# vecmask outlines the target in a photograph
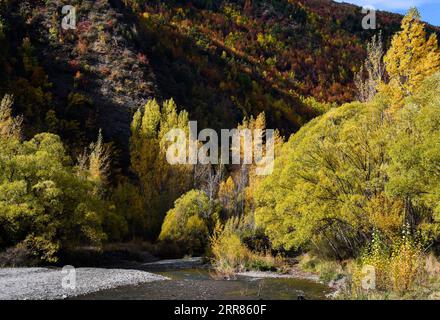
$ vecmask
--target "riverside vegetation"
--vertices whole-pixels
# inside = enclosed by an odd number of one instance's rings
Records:
[[[221,94],[211,87],[205,97],[195,87],[178,90],[173,85],[168,88],[189,110],[180,109],[174,99],[150,99],[132,115],[128,145],[121,148],[95,128],[93,103],[81,93],[69,94],[69,108],[75,108],[86,116],[76,120],[67,111],[52,110],[52,86],[27,37],[17,49],[8,36],[10,20],[0,19],[0,68],[1,72],[0,137],[0,247],[0,264],[11,265],[61,263],[66,254],[89,245],[100,249],[116,243],[142,243],[154,254],[164,257],[181,257],[185,255],[205,255],[219,274],[231,277],[238,272],[252,270],[290,272],[292,257],[298,262],[298,267],[319,274],[324,282],[343,283],[337,298],[439,298],[440,268],[436,258],[440,245],[440,53],[436,32],[427,32],[415,8],[402,19],[401,28],[391,37],[389,47],[382,34],[376,34],[366,48],[367,58],[363,66],[344,66],[329,91],[322,88],[328,82],[324,76],[314,88],[313,78],[307,77],[285,96],[281,94],[287,75],[276,59],[254,70],[254,80],[232,68]],[[257,176],[253,164],[227,165],[170,165],[166,160],[166,133],[174,127],[188,131],[188,121],[193,116],[200,118],[211,98],[221,96],[226,93],[241,111],[238,129],[266,129],[270,124],[278,125],[275,137],[275,170],[270,176]],[[215,2],[199,2],[185,6],[169,7],[160,1],[149,3],[126,1],[127,8],[138,14],[136,21],[146,34],[158,28],[178,27],[186,35],[202,31],[186,28],[197,21],[199,10],[206,10],[211,19],[221,19],[220,11],[243,30],[252,25],[253,15],[264,1],[226,1],[217,9]],[[284,32],[264,33],[262,29],[255,37],[254,49],[240,47],[240,36],[229,33],[222,56],[249,49],[254,55],[276,49],[276,57],[282,57],[287,45],[276,37]],[[162,61],[181,53],[157,54],[171,45],[168,30],[152,52],[154,59],[169,67],[164,74],[175,72],[178,67]],[[367,290],[362,286],[365,265],[375,268],[375,289]],[[248,83],[247,103],[231,97],[244,83]],[[265,81],[279,82],[281,87],[270,91],[274,96],[262,94]],[[250,104],[260,96],[270,103],[249,112]],[[225,124],[235,120],[222,118],[217,110],[215,119],[205,119],[207,123]],[[75,72],[77,87],[84,87],[84,74]],[[197,44],[210,52],[212,44],[203,42],[201,35]],[[10,17],[7,2],[1,4],[1,15]],[[25,93],[13,90],[18,82],[24,83]],[[229,60],[228,65],[241,66],[245,62]],[[305,20],[314,16],[304,7]],[[290,103],[297,103],[304,107],[288,108]],[[144,56],[138,56],[146,66],[149,60]],[[18,66],[19,74],[11,72],[13,65]],[[290,5],[302,12],[294,0]],[[262,82],[256,81],[262,74],[267,78]],[[283,57],[294,65],[293,57]],[[193,60],[198,51],[192,47]],[[194,106],[205,98],[199,109]],[[223,99],[222,108],[230,104]],[[60,35],[52,31],[56,41]]]

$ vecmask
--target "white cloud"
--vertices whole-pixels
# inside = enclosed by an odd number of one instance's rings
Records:
[[[352,3],[361,6],[372,6],[378,9],[391,10],[399,10],[408,9],[411,7],[418,7],[427,4],[440,4],[440,0],[343,0],[343,1],[339,0],[336,2],[343,2]]]

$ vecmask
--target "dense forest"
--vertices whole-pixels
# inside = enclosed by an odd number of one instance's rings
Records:
[[[241,270],[286,271],[293,256],[303,269],[318,273],[327,281],[349,279],[343,298],[428,296],[440,288],[440,279],[426,265],[440,253],[440,51],[438,43],[439,28],[423,23],[417,9],[411,9],[405,17],[378,11],[378,30],[364,30],[360,22],[363,16],[359,7],[325,0],[133,1],[69,1],[77,7],[77,30],[61,29],[61,8],[68,1],[0,1],[0,265],[58,264],[73,252],[89,246],[101,251],[108,244],[135,243],[161,257],[206,256],[219,273],[230,276]],[[188,132],[188,121],[197,119],[199,128],[275,130],[275,159],[273,175],[258,176],[255,164],[203,164],[171,165],[167,160],[167,132],[175,127]],[[366,293],[361,286],[363,266],[375,266],[378,290]]]

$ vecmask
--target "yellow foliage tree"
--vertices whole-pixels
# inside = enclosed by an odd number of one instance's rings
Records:
[[[255,189],[262,177],[256,174],[257,164],[255,163],[256,159],[253,159],[253,163],[249,165],[244,164],[244,160],[245,156],[244,152],[245,148],[245,139],[241,136],[241,166],[235,175],[237,188],[238,198],[244,203],[242,203],[249,211],[253,211],[253,196]],[[254,146],[258,144],[264,147],[263,149],[263,156],[265,156],[265,149],[267,152],[266,143],[267,136],[266,135],[267,130],[266,123],[266,118],[264,113],[260,113],[255,119],[252,115],[249,119],[244,119],[242,124],[238,125],[239,130],[251,129],[255,134],[256,130],[261,130],[261,136],[259,137],[254,135]],[[273,138],[275,157],[278,156],[283,144],[283,139],[276,129],[272,138]]]
[[[218,196],[219,200],[222,205],[222,206],[227,212],[229,216],[233,214],[236,208],[236,187],[234,181],[232,177],[230,177],[225,181],[221,182],[219,189]]]
[[[22,117],[13,117],[12,113],[13,97],[10,95],[5,95],[0,102],[0,137],[5,139],[14,138],[21,138],[21,131]]]
[[[188,133],[188,113],[185,111],[177,112],[177,107],[173,100],[166,101],[160,106],[156,100],[150,100],[143,109],[139,110],[135,113],[131,127],[130,153],[131,159],[131,169],[138,177],[146,215],[151,230],[145,233],[154,238],[158,234],[164,217],[166,213],[172,206],[174,201],[185,192],[189,189],[192,169],[190,165],[172,165],[167,162],[166,157],[166,151],[170,142],[167,142],[165,137],[167,132],[171,129],[182,129]]]
[[[440,70],[440,54],[436,34],[432,34],[427,40],[425,26],[420,20],[420,15],[417,9],[412,8],[402,20],[401,31],[394,36],[392,40],[391,47],[384,58],[384,60],[389,78],[388,84],[382,83],[379,87],[379,91],[384,92],[391,99],[391,111],[398,109],[403,105],[404,98],[412,94],[421,85],[422,80],[432,75]]]
[[[91,144],[90,149],[91,147],[91,152],[89,162],[89,173],[91,178],[100,184],[104,184],[107,180],[109,175],[110,165],[110,152],[107,146],[104,144],[101,130],[100,129],[98,136],[97,142]]]
[[[89,180],[94,183],[95,187],[94,193],[98,195],[102,195],[106,192],[106,187],[109,181],[111,165],[111,154],[109,146],[104,144],[102,132],[100,129],[98,136],[97,141],[90,144],[89,148],[78,158],[78,165],[79,173],[84,175]]]

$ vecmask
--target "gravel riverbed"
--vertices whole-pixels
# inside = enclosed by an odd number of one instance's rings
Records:
[[[122,286],[135,285],[144,283],[169,279],[163,276],[158,275],[143,271],[119,269],[89,268],[79,268],[75,269],[76,277],[75,289],[63,287],[63,281],[69,274],[63,273],[61,269],[49,268],[0,268],[0,300],[46,300],[63,299],[91,293],[107,289],[116,288]]]

